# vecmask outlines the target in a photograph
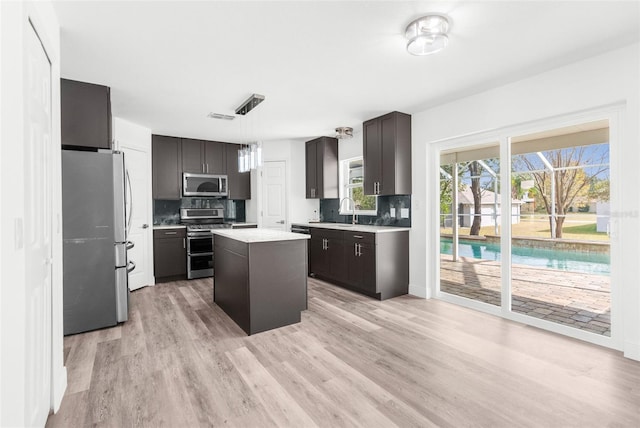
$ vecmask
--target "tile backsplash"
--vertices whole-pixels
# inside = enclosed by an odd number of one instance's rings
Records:
[[[212,198],[185,197],[180,200],[153,200],[153,225],[168,225],[180,223],[180,208],[213,208],[220,207],[224,209],[225,215],[225,221],[231,221],[242,222],[246,221],[245,200],[235,200]]]
[[[411,227],[411,195],[392,195],[388,196],[377,196],[377,216],[369,216],[361,215],[357,216],[357,224],[393,226],[402,227]],[[351,223],[352,215],[339,215],[339,199],[320,199],[320,221],[324,222],[347,223]]]

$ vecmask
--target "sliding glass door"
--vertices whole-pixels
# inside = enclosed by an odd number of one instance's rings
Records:
[[[500,170],[499,147],[496,143],[441,154],[440,175],[440,291],[493,306],[501,306],[501,263],[499,250],[500,242],[500,201],[499,192]]]
[[[511,150],[511,171],[512,197],[520,203],[514,207],[514,218],[511,229],[511,302],[512,311],[600,335],[611,336],[611,316],[609,218],[610,175],[608,122],[600,121],[573,127],[550,130],[542,133],[512,137]]]
[[[605,337],[611,337],[611,307],[609,202],[610,198],[609,120],[596,121],[512,135],[506,132],[494,143],[472,144],[462,140],[459,145],[450,143],[439,151],[439,279],[437,294],[441,298],[556,331],[585,338],[584,333]],[[501,171],[510,171],[507,177],[501,176]]]

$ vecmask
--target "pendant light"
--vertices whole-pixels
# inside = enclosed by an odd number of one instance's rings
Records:
[[[252,142],[242,145],[238,152],[238,172],[243,173],[248,172],[253,169],[256,169],[262,166],[262,149],[260,141],[252,141]],[[266,98],[262,95],[254,94],[236,109],[236,113],[245,117],[251,111],[261,103]],[[253,119],[250,119],[246,124],[248,136],[244,141],[251,141],[254,133],[254,123]],[[255,117],[256,113],[252,116]]]

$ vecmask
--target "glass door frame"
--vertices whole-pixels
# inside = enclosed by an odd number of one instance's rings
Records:
[[[610,194],[611,212],[622,212],[621,199],[622,194],[621,183],[622,162],[620,150],[620,118],[624,105],[616,104],[596,109],[543,119],[493,130],[435,141],[430,144],[427,153],[430,159],[426,164],[431,165],[432,195],[439,199],[440,191],[440,158],[443,151],[458,149],[463,150],[498,142],[500,157],[500,187],[509,191],[500,191],[501,263],[501,307],[496,306],[440,291],[440,250],[435,251],[436,256],[432,262],[432,284],[431,295],[440,300],[477,310],[588,342],[619,350],[623,349],[623,306],[621,299],[621,285],[623,281],[623,272],[620,265],[621,244],[616,238],[619,234],[619,219],[611,215],[611,228],[610,256],[611,264],[611,337],[587,332],[571,327],[521,314],[512,311],[511,268],[512,237],[511,224],[511,141],[513,137],[600,120],[609,120],[610,170]],[[432,221],[429,226],[435,247],[439,249],[440,235],[439,221]],[[440,203],[433,203],[430,217],[435,220],[440,218]]]

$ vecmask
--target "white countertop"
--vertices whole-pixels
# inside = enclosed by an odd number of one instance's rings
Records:
[[[280,231],[271,229],[257,228],[252,228],[248,229],[218,229],[212,230],[213,234],[227,237],[245,243],[270,242],[293,240],[299,240],[310,239],[309,235]]]
[[[169,229],[175,229],[186,228],[186,226],[184,225],[154,225],[153,228],[154,230]]]
[[[355,225],[340,223],[292,223],[295,224],[302,225],[314,228],[320,228],[347,231],[375,233],[382,233],[393,232],[410,231],[412,228],[404,227],[385,226],[367,225],[363,225],[355,224]]]

